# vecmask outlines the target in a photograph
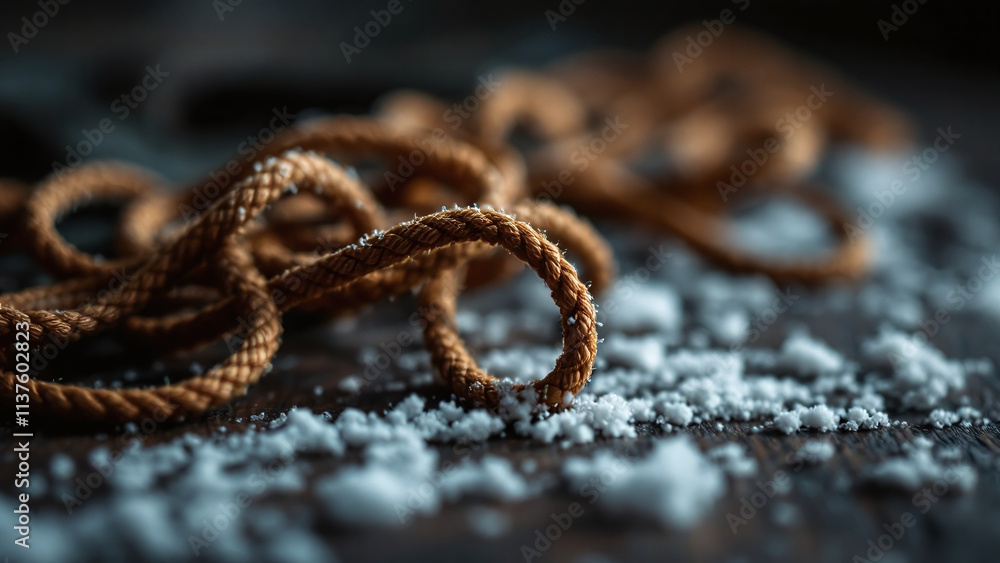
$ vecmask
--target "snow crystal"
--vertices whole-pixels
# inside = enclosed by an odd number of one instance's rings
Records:
[[[338,389],[347,393],[355,394],[359,392],[363,386],[363,382],[361,378],[353,375],[345,377],[338,382]]]
[[[709,450],[708,453],[709,458],[716,462],[728,474],[734,477],[750,477],[756,474],[758,470],[758,465],[755,459],[748,457],[745,447],[734,443],[729,443]]]
[[[835,412],[825,405],[817,405],[800,413],[800,419],[803,426],[824,432],[836,429],[840,417],[834,413]]]
[[[928,423],[937,428],[941,428],[952,425],[958,422],[960,419],[957,413],[944,410],[945,409],[935,409],[928,415],[927,419]]]
[[[63,480],[67,480],[73,477],[76,469],[75,462],[68,456],[62,453],[56,453],[51,458],[50,463],[51,473],[55,479]]]
[[[479,462],[467,461],[450,472],[445,474],[441,482],[441,491],[444,498],[453,501],[464,496],[471,495],[483,498],[512,502],[526,499],[535,489],[514,468],[509,460],[494,456],[486,456]]]
[[[912,443],[904,445],[904,455],[884,460],[869,470],[868,479],[874,483],[898,488],[908,491],[916,491],[926,485],[941,482],[946,489],[955,492],[967,492],[975,486],[979,475],[971,465],[942,465],[932,456],[932,444],[929,440],[917,439]]]
[[[264,552],[267,560],[285,563],[309,563],[317,561],[337,561],[336,557],[332,554],[321,538],[304,529],[297,529],[291,526],[281,526],[273,529],[281,531],[270,537]]]
[[[683,311],[679,295],[672,286],[660,283],[649,282],[642,284],[637,284],[624,290],[614,291],[604,300],[604,304],[598,311],[608,314],[606,322],[610,329],[631,332],[656,331],[663,334],[678,335],[682,325]]]
[[[798,431],[801,427],[802,423],[799,412],[789,411],[778,414],[773,421],[775,427],[786,434],[791,434]]]
[[[868,430],[890,426],[890,420],[887,414],[883,412],[879,412],[876,408],[867,409],[860,406],[853,406],[847,411],[845,422],[841,425],[841,429],[852,431],[856,431],[860,429]],[[876,404],[881,405],[881,401],[868,403],[867,401],[863,404]],[[855,403],[860,403],[856,399]]]
[[[863,343],[863,351],[865,358],[877,366],[892,368],[893,377],[887,389],[900,396],[904,406],[927,410],[934,407],[951,392],[965,388],[965,371],[961,363],[947,360],[939,350],[930,346],[916,335],[912,336],[887,327],[882,329],[877,337]]]
[[[838,372],[844,368],[844,360],[842,356],[830,348],[824,343],[811,337],[803,331],[794,331],[784,342],[780,351],[780,361],[785,365],[793,369],[800,375],[818,375]]]
[[[481,537],[490,539],[502,536],[510,529],[510,522],[506,515],[499,511],[491,508],[478,506],[469,509],[467,513],[467,521],[471,530]]]
[[[750,320],[747,312],[744,308],[737,306],[733,306],[718,313],[717,318],[710,321],[706,322],[714,338],[724,345],[732,345],[742,343],[746,337],[750,324]]]
[[[634,438],[637,432],[631,422],[633,415],[628,402],[619,395],[609,394],[596,399],[590,394],[584,394],[577,399],[571,408],[544,417],[534,422],[529,413],[520,413],[514,427],[518,435],[527,436],[544,443],[551,443],[558,438],[566,438],[572,443],[591,443],[597,435],[614,438],[625,437]]]
[[[409,510],[429,515],[438,509],[438,501],[436,496],[425,497],[419,502],[407,505],[407,501],[413,493],[412,488],[420,484],[404,472],[380,466],[373,466],[364,468],[351,468],[344,470],[334,477],[323,480],[316,484],[316,491],[321,497],[331,516],[341,522],[365,526],[400,527],[406,523],[406,515]]]
[[[690,425],[693,419],[693,410],[687,404],[681,403],[660,404],[660,411],[669,423],[680,426],[686,426]]]
[[[775,502],[771,509],[772,519],[776,524],[785,527],[793,527],[801,521],[801,514],[799,509],[796,505],[785,502]]]
[[[645,371],[653,371],[659,369],[665,363],[664,344],[662,339],[657,336],[650,336],[635,338],[630,338],[623,334],[616,333],[608,337],[601,351],[609,362],[618,362],[627,366]]]
[[[722,471],[705,457],[688,437],[677,437],[658,441],[647,458],[633,462],[624,461],[607,450],[598,451],[592,459],[570,458],[563,464],[563,472],[575,490],[590,486],[598,494],[597,505],[614,515],[625,516],[637,515],[650,518],[665,526],[688,529],[699,521],[725,492],[725,482]],[[612,479],[601,477],[610,474]],[[593,488],[601,483],[603,488]]]
[[[943,409],[935,409],[927,416],[927,423],[937,428],[942,428],[956,424],[960,422],[967,425],[974,423],[981,424],[985,422],[979,410],[968,406],[964,406],[954,411],[950,411]]]
[[[797,454],[801,459],[809,463],[822,463],[832,458],[835,452],[835,448],[833,444],[823,441],[815,440],[804,443],[798,450]]]

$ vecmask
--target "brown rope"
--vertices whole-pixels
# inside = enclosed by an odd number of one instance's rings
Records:
[[[148,193],[159,183],[146,172],[122,164],[93,164],[76,170],[64,177],[54,176],[39,186],[25,204],[24,211],[26,230],[34,235],[29,239],[33,256],[43,268],[60,277],[96,274],[108,274],[130,266],[136,261],[128,259],[105,261],[100,263],[66,243],[56,231],[55,224],[61,217],[75,208],[96,198],[130,200]]]
[[[851,88],[838,77],[757,34],[739,29],[728,30],[695,60],[683,60],[688,38],[704,30],[698,26],[680,30],[664,38],[648,56],[618,51],[584,54],[554,65],[543,74],[517,70],[497,78],[503,85],[481,102],[481,108],[459,128],[487,148],[504,143],[521,123],[544,143],[527,154],[530,190],[537,197],[570,204],[589,216],[639,222],[672,233],[721,267],[738,272],[759,272],[781,282],[820,284],[837,278],[858,279],[868,270],[869,244],[865,235],[850,240],[843,231],[848,212],[814,189],[801,189],[831,140],[860,143],[876,149],[898,148],[910,142],[909,123],[898,113]],[[775,191],[788,192],[826,221],[838,247],[824,256],[794,261],[770,259],[735,249],[727,231],[726,210],[747,197]],[[380,108],[385,119],[429,128],[445,127],[447,106],[417,93],[405,92],[388,97]],[[746,185],[731,186],[732,171],[750,157],[748,151],[763,152],[768,147],[765,163],[754,162]],[[648,166],[650,154],[669,165],[652,175],[635,171]],[[626,127],[611,140],[601,138],[610,121]],[[600,154],[581,156],[593,140],[601,150]],[[808,118],[801,118],[800,106],[808,109]]]
[[[591,296],[611,286],[616,271],[611,249],[590,224],[551,202],[566,203],[585,215],[639,223],[671,233],[720,266],[739,272],[759,272],[778,280],[814,284],[863,275],[869,258],[867,240],[849,240],[840,228],[847,213],[822,191],[803,187],[831,140],[846,140],[876,147],[897,146],[908,138],[906,120],[844,84],[833,75],[751,33],[734,29],[721,36],[681,73],[672,53],[683,50],[688,29],[666,37],[649,56],[622,52],[588,53],[539,72],[515,69],[500,76],[501,86],[481,99],[477,110],[457,124],[448,117],[448,106],[416,91],[393,93],[382,102],[376,119],[338,115],[287,128],[227,185],[194,185],[175,193],[153,174],[120,163],[87,164],[51,177],[30,191],[14,181],[0,181],[1,252],[22,249],[59,282],[0,296],[0,337],[11,339],[17,323],[28,323],[33,355],[51,339],[72,343],[115,328],[119,337],[164,355],[226,341],[231,354],[203,374],[177,383],[150,388],[98,389],[34,378],[18,389],[9,348],[0,347],[0,396],[12,400],[16,391],[30,395],[32,411],[67,420],[134,421],[150,416],[181,419],[227,403],[267,373],[280,344],[283,313],[296,308],[324,318],[349,316],[386,299],[416,291],[425,344],[438,377],[459,397],[490,406],[500,403],[504,389],[518,393],[531,389],[548,408],[564,407],[586,385],[596,356],[597,325]],[[538,382],[503,382],[480,369],[457,332],[456,311],[460,290],[501,282],[522,271],[526,264],[548,285],[561,317],[564,347],[550,374]],[[839,244],[827,255],[782,261],[737,250],[730,232],[729,200],[716,189],[743,156],[775,134],[775,121],[800,106],[816,85],[836,92],[771,153],[733,199],[780,192],[801,200],[829,224]],[[80,206],[99,199],[124,201],[116,232],[117,258],[99,259],[72,246],[57,233],[57,221]],[[537,146],[518,149],[511,145],[521,125],[538,139]],[[354,172],[349,163],[383,162],[382,173]],[[601,150],[579,161],[580,149],[600,138]],[[578,261],[591,285],[583,283],[560,246]]]
[[[580,320],[567,330],[564,356],[538,390],[544,394],[556,388],[576,394],[588,378],[596,348],[594,313],[588,290],[556,246],[529,225],[493,209],[459,209],[427,215],[379,232],[362,243],[319,254],[270,251],[283,259],[284,272],[267,281],[261,274],[246,236],[254,220],[296,185],[299,193],[317,195],[358,230],[370,230],[385,221],[380,206],[360,182],[327,159],[310,153],[292,152],[266,161],[178,234],[156,248],[150,256],[133,255],[101,264],[66,244],[55,231],[54,222],[64,212],[95,192],[103,197],[134,197],[145,194],[150,183],[136,180],[130,169],[112,166],[86,167],[49,180],[25,204],[31,228],[45,235],[31,247],[39,261],[56,274],[80,276],[70,281],[5,296],[0,313],[0,334],[11,334],[15,322],[29,322],[33,342],[52,335],[72,340],[124,323],[132,336],[194,346],[215,340],[234,330],[241,317],[253,326],[232,355],[203,375],[176,384],[147,389],[97,389],[32,380],[26,386],[33,405],[41,411],[68,419],[138,420],[153,414],[179,419],[222,404],[254,383],[267,369],[280,340],[280,311],[335,296],[327,305],[335,309],[364,305],[408,290],[498,245],[535,269],[549,286],[562,313]],[[215,282],[226,299],[186,314],[149,318],[138,316],[200,269],[209,271],[198,279]],[[575,249],[588,267],[607,271],[610,252],[593,231],[564,212],[529,205],[522,212],[565,238],[601,249],[593,258],[587,245]],[[438,159],[451,178],[463,178],[488,196],[502,189],[496,172],[482,162],[477,176],[447,160],[464,153],[454,147]],[[129,281],[87,302],[95,289],[107,285],[113,270],[134,267],[135,272]],[[467,355],[462,365],[438,364],[442,377],[451,382],[475,364]],[[0,379],[0,395],[14,397],[15,375],[5,371]],[[458,394],[476,400],[483,391],[476,386]],[[331,122],[355,127],[359,121]],[[480,381],[493,381],[480,372]]]
[[[17,232],[10,232],[16,228],[21,219],[17,216],[27,195],[27,189],[19,182],[12,180],[0,178],[0,235],[4,235],[0,241],[0,254],[9,253],[18,246]]]

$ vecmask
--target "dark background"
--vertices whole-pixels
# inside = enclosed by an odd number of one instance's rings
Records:
[[[225,1],[157,2],[71,0],[14,55],[7,33],[21,33],[22,20],[40,9],[36,1],[0,2],[0,78],[0,174],[36,182],[66,158],[65,145],[80,141],[82,130],[95,127],[102,117],[112,117],[117,127],[89,158],[118,158],[149,166],[175,181],[196,180],[232,155],[241,139],[267,124],[272,108],[287,106],[292,111],[367,112],[375,98],[396,87],[416,87],[447,98],[462,98],[474,89],[476,77],[504,65],[539,65],[582,49],[609,46],[646,50],[663,34],[683,24],[717,17],[726,7],[737,13],[737,23],[763,30],[815,56],[865,88],[914,115],[921,135],[933,139],[935,127],[949,125],[964,135],[962,155],[972,176],[991,184],[1000,183],[1000,170],[993,155],[1000,119],[999,10],[995,3],[927,1],[886,41],[878,27],[877,20],[890,18],[896,1],[751,2],[744,12],[734,2],[585,1],[553,31],[544,12],[560,8],[558,0],[500,2],[401,0],[405,8],[348,64],[339,43],[352,41],[354,29],[372,19],[368,11],[385,9],[387,1],[338,2],[246,0],[219,16],[216,8]],[[139,83],[147,65],[158,65],[171,75],[123,122],[108,109],[113,100]]]
[[[39,10],[37,2],[3,0],[0,13],[0,175],[36,182],[66,158],[66,147],[107,117],[117,125],[89,158],[114,158],[144,164],[176,182],[198,181],[234,155],[238,144],[267,125],[276,106],[295,112],[367,112],[379,96],[398,87],[422,88],[444,98],[463,98],[474,89],[477,77],[504,65],[540,65],[581,49],[614,46],[645,51],[662,35],[686,23],[717,17],[723,9],[739,9],[732,2],[634,2],[587,0],[552,31],[544,11],[558,9],[558,0],[497,2],[412,0],[349,65],[339,48],[388,1],[341,2],[244,0],[220,20],[212,1],[158,2],[71,0],[15,55],[6,36]],[[959,158],[968,174],[991,187],[1000,185],[997,133],[1000,129],[1000,10],[995,4],[928,0],[886,42],[877,26],[901,1],[751,2],[736,22],[770,33],[825,62],[862,87],[910,113],[924,142],[935,137],[937,128],[950,126],[963,136]],[[879,432],[833,434],[839,453],[830,472],[798,476],[794,504],[803,507],[804,528],[791,537],[798,560],[833,560],[860,547],[882,523],[913,507],[907,496],[879,494],[845,495],[831,488],[832,474],[856,475],[913,436],[896,428]],[[380,531],[352,531],[328,535],[345,560],[395,560],[401,555],[459,561],[505,560],[550,512],[564,509],[573,498],[564,495],[537,499],[511,509],[516,526],[506,549],[482,543],[464,531],[464,512],[457,508],[420,522],[388,540]],[[580,554],[596,550],[660,559],[674,553],[749,554],[760,560],[775,558],[762,538],[782,537],[785,532],[759,518],[753,532],[733,538],[723,526],[725,512],[738,509],[737,498],[755,491],[748,481],[697,530],[668,536],[655,529],[628,530],[604,520],[576,528],[563,548]],[[267,378],[253,393],[214,417],[158,434],[150,440],[167,441],[188,432],[211,433],[220,422],[237,429],[232,419],[268,410],[272,414],[295,404],[322,409],[312,387],[358,367],[346,359],[355,352],[348,342],[331,351],[298,334],[281,351],[302,359],[304,374]],[[907,541],[912,560],[996,560],[996,516],[1000,487],[993,470],[977,493],[940,506]],[[740,442],[761,462],[761,475],[771,475],[810,435],[748,434],[735,423],[718,432],[708,424],[689,430],[700,443]],[[951,357],[996,357],[995,325],[961,322],[943,345]],[[956,427],[928,433],[937,441],[992,460],[999,442],[995,426],[967,431]],[[171,73],[125,121],[110,110],[111,102],[140,83],[148,64]],[[80,464],[97,440],[73,427],[40,444],[41,460],[55,451],[71,451]],[[829,342],[849,342],[872,329],[853,314],[816,323],[817,335]],[[490,445],[491,452],[513,458],[527,455],[526,444],[511,440]],[[403,395],[366,395],[364,410],[380,410]],[[546,467],[556,467],[562,453],[536,452]],[[286,398],[279,404],[263,399],[272,391]]]

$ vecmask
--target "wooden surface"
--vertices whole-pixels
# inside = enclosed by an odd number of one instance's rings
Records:
[[[897,522],[903,512],[913,512],[917,522],[881,561],[994,561],[1000,535],[998,455],[1000,451],[1000,432],[997,427],[932,429],[924,426],[853,433],[781,435],[772,431],[751,433],[752,424],[711,422],[684,429],[704,448],[730,442],[746,445],[760,466],[756,477],[730,480],[725,498],[692,530],[681,532],[607,518],[563,482],[555,493],[514,505],[495,505],[511,520],[511,528],[502,538],[487,540],[472,533],[466,520],[468,508],[482,502],[464,501],[431,518],[418,517],[411,527],[392,532],[347,529],[323,519],[320,531],[344,561],[522,561],[521,546],[534,544],[536,530],[551,525],[550,514],[566,512],[571,503],[580,503],[585,512],[539,561],[600,561],[582,557],[599,553],[611,561],[852,561],[853,555],[865,556],[868,541],[884,533],[883,524]],[[144,438],[147,445],[168,441],[187,432],[205,434],[223,424],[233,433],[249,423],[249,416],[265,412],[270,419],[294,405],[337,414],[348,406],[381,412],[410,393],[369,389],[354,397],[336,390],[339,379],[364,368],[355,361],[358,345],[376,345],[405,328],[409,299],[378,308],[350,330],[333,331],[325,325],[291,328],[271,374],[248,395],[198,421],[161,429]],[[980,481],[972,494],[945,496],[923,515],[913,503],[913,493],[864,486],[861,479],[872,463],[894,454],[916,436],[926,436],[939,445],[959,446],[965,460],[977,466]],[[557,472],[565,457],[608,447],[630,455],[643,454],[660,431],[652,426],[641,426],[639,439],[606,441],[567,448],[539,445],[515,438],[491,440],[475,450],[475,456],[491,453],[515,460],[536,459],[541,471]],[[123,429],[80,428],[48,424],[33,441],[32,466],[46,469],[54,452],[68,453],[81,468],[91,448],[119,437]],[[985,357],[1000,360],[990,321],[963,315],[947,326],[935,341],[951,358]],[[771,499],[734,535],[726,514],[738,514],[743,500],[759,490],[756,482],[772,480],[779,470],[788,473],[792,489]],[[70,349],[47,374],[53,378],[78,366],[108,366],[105,379],[132,362],[142,365],[141,351],[116,368],[103,357],[104,344]],[[857,322],[846,312],[841,317],[810,321],[813,333],[839,347],[856,350]],[[788,461],[804,442],[819,438],[834,444],[837,452],[831,460],[812,467]],[[283,497],[268,496],[254,507],[275,506],[286,509],[307,506],[322,514],[320,501],[310,494]],[[985,416],[1000,419],[996,385],[990,380],[979,392]],[[301,462],[313,463],[320,475],[347,461],[307,455]],[[14,474],[11,440],[5,439],[1,474]],[[417,391],[432,401],[448,398],[441,388],[432,385]],[[779,342],[785,331],[780,324],[766,334],[764,347]],[[167,372],[183,372],[191,357],[168,363]],[[457,457],[451,445],[438,445],[442,461]],[[35,541],[45,541],[45,534],[58,534],[58,530],[35,530]],[[58,501],[46,501],[53,509],[63,510]],[[320,397],[313,392],[317,384],[326,390]],[[121,357],[112,343],[106,352]],[[3,488],[9,494],[12,485],[5,480]],[[14,430],[4,427],[4,437]]]

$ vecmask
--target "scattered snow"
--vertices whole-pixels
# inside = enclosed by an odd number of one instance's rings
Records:
[[[801,417],[799,412],[791,411],[787,411],[779,414],[774,418],[774,424],[777,429],[787,434],[791,434],[798,431],[802,425]]]
[[[588,447],[587,457],[570,457],[558,469],[573,490],[614,516],[642,516],[671,527],[690,528],[706,515],[725,492],[727,476],[750,479],[760,471],[742,444],[723,444],[703,454],[689,436],[688,426],[707,433],[738,423],[752,433],[849,432],[905,427],[904,414],[931,427],[989,424],[967,382],[971,377],[992,376],[992,363],[982,359],[949,359],[923,333],[939,306],[952,313],[949,292],[976,272],[982,256],[991,256],[996,238],[978,244],[969,224],[999,235],[995,208],[969,209],[951,191],[911,191],[869,229],[880,256],[871,277],[860,289],[843,287],[809,290],[777,286],[762,276],[735,276],[713,269],[679,247],[670,247],[670,263],[655,271],[644,270],[645,254],[623,264],[620,284],[599,301],[602,343],[592,380],[565,411],[542,413],[531,394],[514,395],[510,382],[544,378],[559,353],[559,327],[548,288],[529,275],[515,281],[512,288],[463,295],[457,324],[484,369],[505,379],[499,409],[491,411],[420,391],[434,383],[426,352],[405,349],[372,383],[355,374],[313,388],[334,414],[270,408],[208,437],[187,435],[168,443],[126,448],[118,459],[109,440],[78,463],[59,453],[49,461],[50,482],[32,479],[33,493],[59,499],[75,512],[70,517],[41,507],[31,520],[41,529],[60,529],[59,541],[35,542],[31,551],[36,560],[71,560],[78,553],[101,553],[105,559],[188,559],[193,551],[186,538],[203,536],[206,524],[244,492],[252,503],[201,549],[209,560],[325,560],[333,558],[321,537],[308,533],[311,515],[291,515],[272,507],[270,500],[313,492],[323,505],[323,517],[349,527],[400,527],[467,500],[514,504],[554,489],[553,464],[542,456],[511,461],[489,452],[491,439],[523,441],[526,450]],[[941,449],[936,458],[929,443],[920,440],[866,470],[867,482],[913,491],[941,480],[952,493],[972,490],[978,475],[959,448]],[[947,269],[933,268],[908,239],[915,234],[895,222],[923,206],[952,222],[964,245]],[[822,341],[807,329],[785,330],[803,324],[822,335],[821,325],[858,310],[877,331],[859,331],[857,345]],[[495,538],[510,531],[508,517],[497,507],[468,508],[467,527],[482,538]],[[967,308],[997,317],[1000,284],[992,282],[964,303]],[[807,463],[824,463],[838,453],[825,436],[807,441],[796,454]],[[383,412],[366,412],[351,406],[368,384],[372,393],[398,389]],[[797,241],[775,239],[773,230],[788,227],[757,218],[746,241],[788,246]],[[614,454],[610,448],[650,442],[653,450],[636,460]],[[102,477],[92,497],[75,500],[76,478]],[[887,185],[862,174],[852,180],[866,187],[857,194],[862,203]],[[797,507],[778,502],[773,509],[775,522],[787,526],[797,520]],[[361,364],[374,363],[382,351],[370,341],[358,346]],[[107,529],[117,529],[121,542],[105,542]],[[336,338],[361,338],[353,327]],[[0,496],[0,509],[8,510],[13,500]],[[129,370],[122,378],[134,382],[139,374]],[[969,273],[959,270],[959,261],[973,265]],[[97,470],[113,468],[106,478]]]
[[[812,338],[803,331],[795,331],[786,339],[781,348],[779,357],[781,362],[801,375],[810,375],[833,374],[843,369],[845,361],[842,356],[822,342]]]
[[[836,429],[840,417],[832,410],[825,405],[818,405],[805,410],[799,414],[803,426],[825,432]]]
[[[471,496],[508,502],[523,500],[538,489],[529,484],[514,468],[509,460],[493,456],[486,456],[479,462],[467,461],[444,475],[441,484],[442,497],[454,501],[466,496]]]
[[[932,454],[933,445],[928,439],[918,438],[914,442],[904,445],[902,456],[893,457],[883,461],[870,469],[867,477],[872,483],[915,492],[925,485],[937,484],[939,488],[955,493],[969,492],[976,484],[978,477],[976,470],[970,465],[960,464],[942,465]],[[945,493],[934,491],[939,496]]]
[[[758,465],[755,459],[747,456],[746,450],[743,446],[733,443],[728,443],[709,450],[708,454],[709,458],[716,462],[728,474],[734,477],[750,477],[756,474],[758,470]]]
[[[612,290],[606,298],[602,300],[603,305],[598,312],[607,314],[606,323],[609,329],[628,332],[643,332],[652,331],[675,337],[679,336],[683,318],[683,310],[679,294],[669,285],[651,281],[641,283],[634,279],[632,284],[622,285],[620,290]]]
[[[342,378],[338,384],[338,389],[344,392],[353,394],[359,392],[363,386],[363,382],[361,378],[353,375]]]
[[[925,410],[934,408],[952,392],[964,389],[966,373],[962,363],[946,359],[940,351],[932,347],[916,335],[909,335],[892,328],[884,327],[876,338],[864,342],[862,347],[865,358],[875,366],[890,369],[892,373],[892,379],[880,387],[900,396],[904,406]]]
[[[649,372],[660,369],[665,364],[665,345],[661,338],[656,335],[632,338],[620,333],[616,333],[607,337],[605,344],[601,349],[604,359],[612,363],[619,363],[627,367]]]
[[[500,511],[489,507],[478,506],[469,509],[467,512],[467,522],[471,530],[481,537],[491,539],[503,536],[509,530],[511,525],[508,517]]]
[[[712,509],[713,505],[725,493],[725,482],[722,471],[705,457],[688,437],[675,437],[656,442],[648,457],[634,462],[627,461],[606,450],[599,451],[592,459],[570,458],[563,464],[563,472],[574,490],[585,490],[588,486],[598,495],[597,504],[612,515],[639,515],[647,517],[663,525],[678,528],[690,528]]]
[[[809,463],[817,464],[827,461],[832,458],[836,451],[834,445],[824,441],[814,440],[806,443],[801,446],[797,453],[801,459]]]
[[[56,479],[61,480],[66,480],[70,479],[74,476],[76,469],[76,464],[70,457],[62,453],[56,453],[51,459],[50,464],[52,476]]]

